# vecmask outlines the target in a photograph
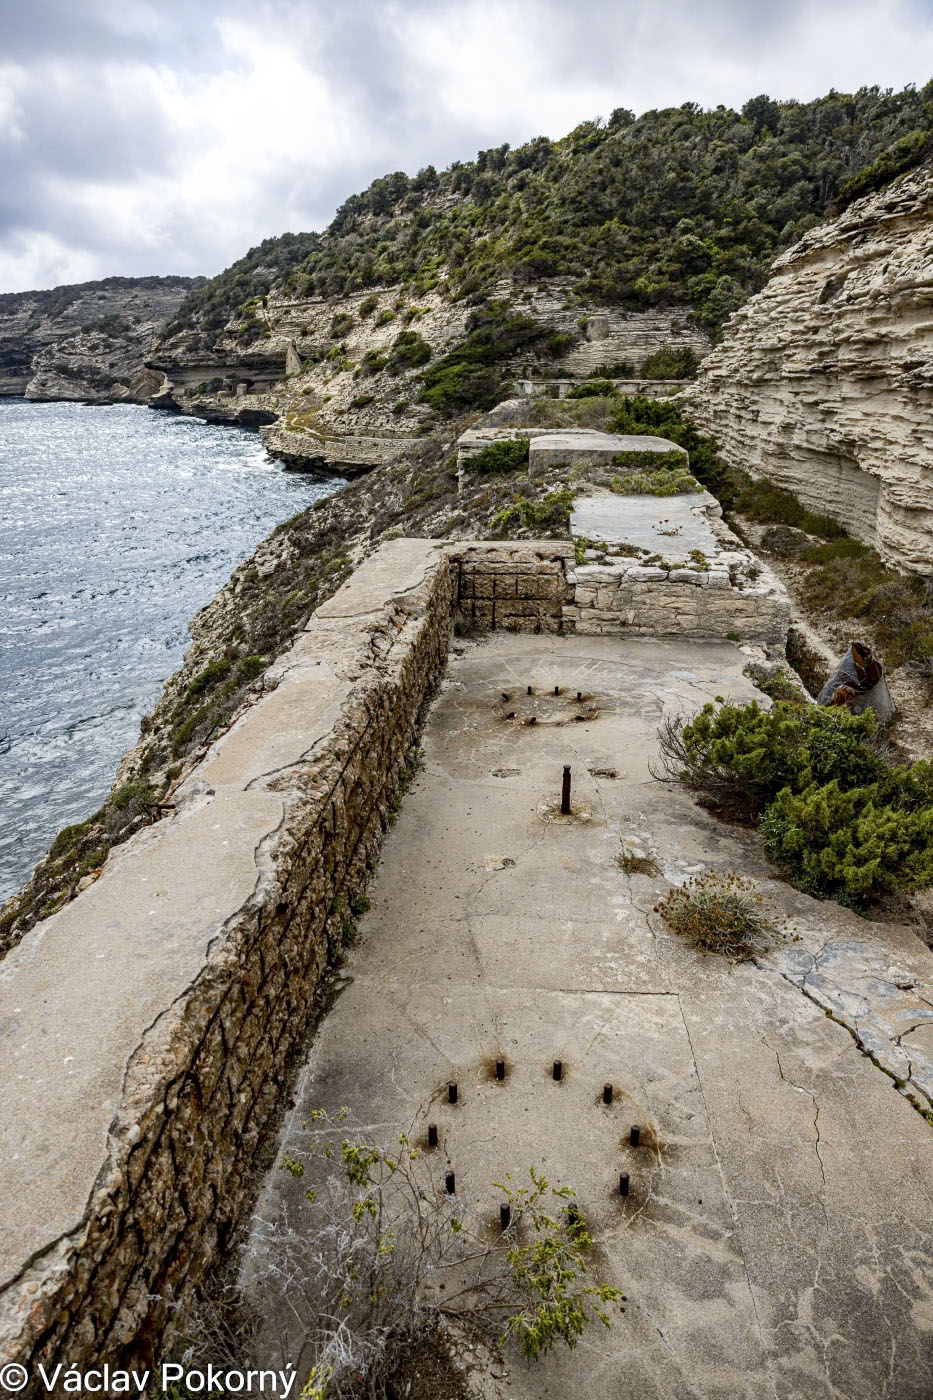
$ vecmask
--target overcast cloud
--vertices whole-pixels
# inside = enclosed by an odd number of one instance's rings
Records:
[[[267,235],[324,227],[344,198],[387,171],[473,158],[481,147],[563,135],[579,122],[624,106],[636,111],[688,101],[739,106],[757,92],[806,100],[835,87],[922,85],[933,73],[933,0],[664,0],[431,0],[25,0],[0,0],[0,292],[119,274],[218,272]]]

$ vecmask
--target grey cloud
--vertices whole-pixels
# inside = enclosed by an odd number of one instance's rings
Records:
[[[567,125],[621,106],[640,108],[689,100],[738,102],[766,87],[777,97],[816,95],[798,88],[801,54],[826,87],[846,85],[838,75],[838,48],[813,56],[805,42],[816,15],[846,23],[852,0],[786,0],[781,6],[736,0],[669,0],[664,12],[637,0],[505,0],[440,0],[35,0],[0,0],[0,93],[5,64],[18,71],[21,142],[0,139],[0,255],[27,269],[29,243],[46,234],[106,273],[216,272],[265,236],[325,225],[343,199],[389,169],[407,169],[471,158],[480,146],[562,134]],[[211,154],[225,133],[214,126],[192,139],[178,132],[169,100],[144,74],[176,73],[188,92],[224,73],[248,76],[250,54],[232,56],[222,45],[222,25],[247,25],[257,40],[279,36],[310,75],[325,74],[333,95],[335,120],[350,112],[359,135],[352,150],[317,158],[327,147],[327,131],[300,131],[307,159],[294,153],[261,105],[254,112],[257,148],[229,161],[227,207],[216,206],[192,184],[193,156]],[[479,102],[454,105],[406,41],[407,27],[447,24],[454,58],[456,25],[478,12],[487,24],[491,58],[503,23],[520,35],[519,55],[502,110]],[[147,240],[120,211],[124,198],[160,175],[171,192],[155,211]],[[930,31],[931,1],[914,4],[911,20],[919,37]],[[787,49],[778,84],[761,76],[773,53]],[[548,95],[573,94],[573,120],[567,122],[568,101],[549,111]],[[717,93],[721,73],[728,74],[736,91]],[[55,277],[47,257],[41,275]]]

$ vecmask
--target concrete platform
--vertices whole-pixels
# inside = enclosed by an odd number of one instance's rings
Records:
[[[705,492],[665,497],[646,495],[614,495],[608,493],[577,498],[571,516],[572,537],[623,545],[676,559],[687,558],[691,550],[696,549],[711,557],[722,548],[710,522],[710,507],[718,508],[714,498]]]
[[[752,698],[741,651],[729,643],[497,636],[458,647],[425,734],[423,767],[388,838],[343,990],[317,1037],[280,1143],[288,1154],[307,1146],[310,1110],[346,1106],[386,1144],[439,1123],[438,1180],[450,1166],[475,1221],[495,1220],[500,1194],[489,1184],[507,1170],[524,1177],[530,1164],[573,1188],[597,1243],[601,1274],[629,1297],[609,1333],[593,1329],[572,1353],[558,1349],[536,1366],[507,1351],[507,1375],[480,1375],[476,1395],[527,1400],[760,1400],[765,1397],[847,1400],[918,1400],[933,1393],[933,1128],[858,1046],[858,1030],[893,1040],[909,1022],[925,1026],[933,1003],[933,955],[913,934],[807,898],[772,878],[756,836],[713,820],[676,785],[654,783],[647,768],[663,710],[693,710],[715,695]],[[683,947],[652,909],[669,885],[705,869],[739,869],[759,882],[797,934],[758,965],[731,966]],[[253,1240],[300,1212],[302,1183],[273,1170],[263,1193]],[[616,860],[623,845],[655,855],[660,874],[626,876]],[[563,763],[572,764],[574,814],[562,819],[555,809]],[[840,1011],[855,1018],[851,1032],[818,1004],[830,985]],[[267,1289],[262,1299],[273,1335],[284,1317]],[[620,1169],[632,1176],[629,1200],[613,1195]],[[501,1053],[508,1064],[504,1083],[490,1076],[490,1061]],[[451,1077],[460,1083],[460,1102],[449,1107],[443,1087]],[[606,1081],[617,1090],[611,1108],[599,1102]],[[559,1085],[549,1075],[555,1057],[567,1067]],[[643,1129],[639,1148],[627,1145],[633,1121]]]

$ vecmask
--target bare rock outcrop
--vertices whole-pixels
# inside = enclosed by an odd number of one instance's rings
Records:
[[[145,368],[143,363],[167,321],[171,319],[190,290],[205,279],[155,276],[138,278],[113,277],[100,281],[59,287],[50,290],[0,295],[0,397],[24,395],[31,400],[72,400],[97,403],[144,402],[158,389],[162,377]]]
[[[812,230],[774,264],[770,281],[729,321],[723,341],[703,363],[698,380],[685,395],[695,421],[717,437],[728,461],[795,493],[808,507],[832,516],[894,566],[921,573],[933,572],[933,166],[926,163],[880,192],[857,201],[839,217]]]

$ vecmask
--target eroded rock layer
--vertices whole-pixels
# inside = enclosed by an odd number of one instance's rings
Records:
[[[842,216],[811,231],[775,264],[769,284],[731,319],[722,344],[704,361],[697,383],[687,393],[694,418],[717,437],[729,461],[794,492],[810,507],[833,516],[857,537],[877,547],[886,562],[924,574],[933,568],[933,166],[928,162],[881,192],[856,202]]]

